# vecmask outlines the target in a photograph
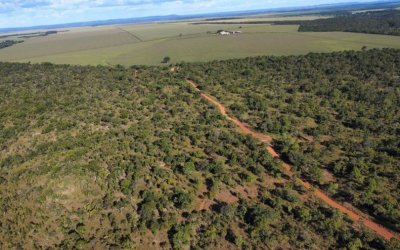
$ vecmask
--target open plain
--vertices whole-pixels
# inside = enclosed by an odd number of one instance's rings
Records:
[[[345,50],[359,50],[363,47],[372,48],[400,48],[400,37],[392,36],[343,32],[298,32],[298,25],[246,24],[204,24],[194,25],[198,20],[193,21],[105,26],[76,28],[46,36],[25,39],[24,43],[0,50],[0,60],[14,62],[49,62],[59,64],[98,65],[113,65],[120,64],[126,66],[137,64],[144,65],[160,65],[163,58],[169,55],[172,63],[183,62],[193,62],[248,57],[266,55],[299,55],[311,52],[329,52]],[[266,17],[225,20],[234,22],[292,20],[306,20],[320,18],[317,16],[303,16],[299,17]],[[216,34],[218,30],[241,31],[241,35],[221,37]]]

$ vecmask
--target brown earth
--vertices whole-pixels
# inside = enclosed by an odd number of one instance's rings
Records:
[[[219,192],[215,197],[216,200],[224,202],[230,204],[235,203],[239,201],[239,199],[228,190],[224,190],[224,191]]]
[[[198,201],[197,203],[196,210],[200,211],[205,210],[209,210],[211,206],[215,204],[219,201],[229,204],[237,203],[239,201],[239,197],[246,199],[252,199],[257,198],[258,194],[258,187],[255,185],[243,186],[239,185],[231,190],[227,189],[225,189],[221,191],[216,194],[213,200],[203,196],[202,195],[198,197]]]
[[[205,210],[209,210],[212,205],[216,203],[212,200],[204,198],[205,199],[201,199],[197,209],[199,211]]]

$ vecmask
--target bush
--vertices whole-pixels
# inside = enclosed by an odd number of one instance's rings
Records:
[[[177,208],[181,209],[186,208],[191,204],[193,200],[193,196],[191,194],[181,191],[177,191],[172,195],[171,200]]]
[[[178,250],[183,249],[190,243],[191,229],[191,225],[180,224],[179,225],[175,225],[169,232],[171,244],[173,249]]]

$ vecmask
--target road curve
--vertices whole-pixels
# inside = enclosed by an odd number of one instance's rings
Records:
[[[304,180],[300,180],[301,184],[307,189],[313,192],[313,194],[328,205],[340,211],[348,216],[352,220],[361,224],[375,232],[379,235],[387,240],[394,238],[400,240],[400,236],[395,233],[389,229],[375,222],[366,215],[360,212],[353,211],[337,202],[324,193],[323,191],[313,186],[308,182]],[[254,131],[248,127],[248,125],[240,121],[236,118],[227,114],[226,107],[222,104],[214,97],[200,90],[195,82],[189,79],[185,79],[195,90],[201,94],[201,96],[216,106],[217,106],[221,114],[234,124],[238,126],[243,133],[248,134],[261,141],[268,144],[266,149],[269,154],[276,158],[280,159],[280,156],[274,149],[270,144],[272,140],[270,136],[259,133]],[[287,173],[289,176],[293,176],[292,166],[284,162],[280,165]]]

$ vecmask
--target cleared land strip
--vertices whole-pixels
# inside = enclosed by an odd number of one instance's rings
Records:
[[[116,26],[116,28],[130,35],[136,39],[141,42],[143,42],[143,40],[139,37],[133,33],[130,32],[120,27]]]
[[[328,205],[340,211],[348,216],[353,221],[361,223],[366,227],[372,230],[387,240],[394,238],[396,238],[400,240],[400,236],[380,224],[376,223],[366,215],[360,212],[356,212],[351,210],[340,204],[331,198],[327,195],[321,190],[312,186],[310,183],[304,180],[300,180],[301,184],[307,189],[313,192],[313,194],[324,202]],[[280,159],[280,156],[274,149],[270,144],[272,140],[270,136],[258,133],[252,130],[244,123],[243,123],[236,118],[228,115],[226,111],[226,107],[222,104],[214,97],[200,90],[195,82],[189,79],[186,79],[187,82],[200,93],[202,97],[206,99],[218,107],[220,113],[224,116],[230,121],[238,126],[243,133],[248,134],[258,139],[263,142],[268,144],[267,151],[275,158]],[[289,176],[293,176],[292,166],[288,164],[283,162],[280,166],[285,169],[285,170]],[[175,73],[175,69],[170,71]]]

